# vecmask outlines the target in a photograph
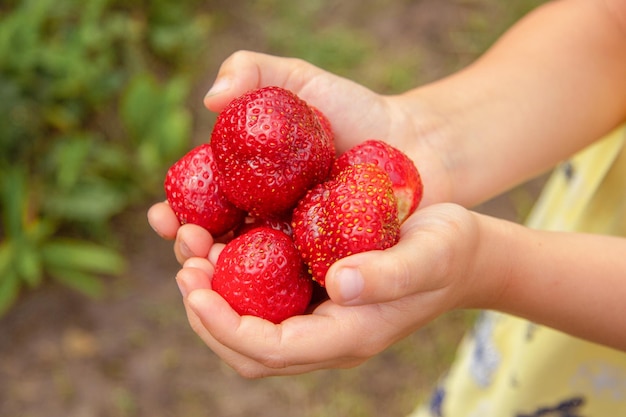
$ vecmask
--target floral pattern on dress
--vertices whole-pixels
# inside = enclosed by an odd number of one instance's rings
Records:
[[[570,383],[573,388],[586,392],[592,393],[596,397],[603,397],[609,400],[626,402],[626,372],[615,367],[611,364],[599,360],[597,361],[589,361],[581,364],[576,372],[571,378]]]
[[[443,417],[442,407],[445,396],[445,391],[443,387],[439,386],[434,392],[431,398],[429,406],[429,410],[433,417]]]
[[[574,397],[563,401],[552,407],[541,407],[531,414],[517,414],[516,417],[586,417],[582,414],[580,414],[585,403],[584,397]]]
[[[493,376],[501,362],[501,355],[493,341],[492,337],[495,325],[495,315],[488,313],[482,313],[475,329],[473,352],[471,353],[470,368],[470,373],[477,384],[483,388],[487,387],[491,384]]]

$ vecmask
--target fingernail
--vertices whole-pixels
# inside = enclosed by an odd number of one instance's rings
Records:
[[[188,293],[190,292],[186,282],[180,275],[176,275],[176,282],[181,293],[183,297],[187,297]]]
[[[192,252],[184,241],[181,241],[180,244],[180,251],[182,256],[186,258],[190,258],[194,256],[193,252]]]
[[[359,270],[355,268],[342,268],[337,273],[336,278],[339,284],[339,291],[341,296],[344,301],[350,301],[359,297],[363,291],[364,285],[364,280]]]
[[[229,89],[230,89],[232,82],[230,78],[226,77],[222,77],[217,80],[216,81],[210,89],[205,96],[206,97],[204,98],[213,96],[224,92]]]

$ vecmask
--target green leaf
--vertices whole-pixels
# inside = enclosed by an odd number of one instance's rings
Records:
[[[38,246],[50,238],[56,232],[57,228],[55,224],[51,219],[38,218],[32,220],[25,228],[25,239],[33,245]]]
[[[85,272],[118,275],[124,271],[126,264],[125,259],[116,251],[107,247],[89,242],[79,240],[59,239],[45,244],[42,248],[42,257],[46,270],[80,271]]]
[[[119,213],[124,207],[127,201],[127,197],[122,189],[121,189],[103,179],[93,178],[84,178],[80,184],[76,184],[71,190],[63,190],[59,189],[49,193],[46,199],[42,202],[45,214],[69,221],[77,221],[98,222],[105,221],[115,214]]]
[[[117,177],[121,177],[133,175],[131,170],[134,162],[127,148],[119,144],[101,141],[94,143],[93,154],[97,155],[97,158],[91,162],[91,166],[95,171],[107,174],[106,178]]]
[[[187,78],[182,76],[174,78],[163,85],[159,84],[153,76],[142,74],[135,77],[123,98],[121,109],[121,115],[125,125],[137,147],[136,152],[141,171],[148,175],[157,175],[163,166],[168,165],[188,148],[192,129],[192,116],[184,104],[189,92],[189,82]]]
[[[162,159],[168,160],[178,155],[182,155],[184,150],[188,148],[191,135],[192,125],[192,119],[190,113],[183,108],[176,108],[169,112],[167,117],[162,119],[161,128],[158,136],[158,145],[161,151],[161,155]]]
[[[0,244],[0,280],[5,275],[12,271],[12,262],[14,258],[14,246],[11,240],[6,240]]]
[[[17,298],[19,291],[19,279],[16,273],[9,271],[0,276],[0,316],[4,314],[10,308]]]
[[[77,134],[57,139],[56,143],[49,158],[49,162],[53,163],[54,174],[56,177],[56,184],[62,189],[67,190],[74,186],[81,178],[83,174],[84,168],[89,163],[89,155],[95,141],[94,135],[84,134]]]
[[[25,175],[22,169],[17,168],[13,168],[4,173],[0,178],[0,207],[2,207],[3,217],[3,223],[5,231],[8,237],[19,238],[23,232],[23,218],[25,207],[26,198],[25,179]]]
[[[120,115],[125,125],[136,140],[142,137],[145,131],[149,130],[151,125],[155,121],[154,116],[156,112],[155,106],[162,100],[159,96],[157,83],[155,79],[151,74],[143,73],[134,77],[123,97],[120,108]]]
[[[29,242],[21,242],[23,243],[17,246],[18,249],[14,260],[15,262],[15,268],[18,276],[32,288],[38,286],[42,280],[43,274],[41,258],[37,248],[30,245]]]
[[[103,292],[103,284],[101,278],[98,277],[91,274],[80,271],[60,268],[52,268],[47,272],[56,280],[66,286],[92,297],[96,298],[101,296]]]
[[[187,77],[179,76],[180,77],[173,78],[163,87],[164,101],[170,106],[182,106],[184,105],[190,90],[190,85],[189,81]]]

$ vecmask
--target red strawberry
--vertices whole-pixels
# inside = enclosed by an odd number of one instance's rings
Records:
[[[320,110],[313,106],[310,107],[316,115],[323,129],[331,140],[332,152],[335,153],[334,140],[334,135],[333,131],[332,126],[328,118]]]
[[[211,147],[207,144],[203,144],[193,149],[171,166],[167,173],[164,185],[167,199],[170,205],[181,224],[190,223],[202,226],[215,236],[219,236],[236,227],[244,220],[245,212],[234,206],[223,193],[217,179],[216,168]]]
[[[389,177],[385,171],[373,164],[365,164],[348,165],[332,179],[315,187],[300,201],[293,214],[294,241],[315,280],[324,286],[326,272],[334,262],[349,255],[371,250],[382,250],[393,246],[399,240],[399,227],[397,203]]]
[[[221,183],[226,194],[233,203],[256,217],[272,217],[289,212],[308,189],[325,180],[334,160],[334,147],[332,141],[313,110],[302,100],[290,91],[277,87],[265,87],[245,94],[235,99],[219,114],[211,136],[211,145],[221,177]]]
[[[291,237],[293,236],[293,230],[291,224],[291,217],[286,216],[283,218],[247,218],[245,222],[235,231],[237,236],[245,233],[255,228],[260,227],[267,227],[271,228],[275,230],[281,231]]]
[[[265,227],[259,227],[235,238],[226,245],[218,258],[212,282],[212,288],[218,293],[241,315],[254,315],[278,323],[292,316],[304,313],[311,299],[313,283],[291,238],[282,232]]]
[[[331,175],[335,175],[347,166],[362,163],[373,163],[384,169],[389,175],[393,185],[393,189],[398,201],[399,219],[401,223],[416,210],[423,196],[423,186],[420,175],[413,161],[403,152],[380,140],[371,139],[360,144],[343,153],[336,161],[332,168]]]

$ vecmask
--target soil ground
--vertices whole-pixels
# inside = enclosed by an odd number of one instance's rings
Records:
[[[107,279],[105,296],[94,301],[52,283],[24,295],[15,307],[0,320],[0,417],[69,417],[148,416],[152,417],[335,416],[403,416],[427,398],[437,379],[449,365],[461,336],[471,324],[474,312],[450,312],[357,368],[346,370],[328,370],[295,377],[244,380],[222,363],[190,330],[173,277],[178,269],[169,242],[162,241],[150,230],[144,217],[147,206],[134,208],[117,219],[130,267],[124,276]],[[374,89],[392,89],[394,84],[380,81],[380,74],[371,63],[383,59],[416,69],[406,82],[416,84],[438,78],[475,58],[481,33],[494,37],[490,19],[502,18],[504,11],[487,1],[442,1],[432,0],[385,2],[372,0],[343,2],[322,14],[318,11],[310,30],[322,31],[341,23],[366,37],[372,50],[365,61],[360,61],[352,77]],[[222,3],[223,12],[219,14],[209,57],[198,65],[206,66],[206,77],[200,80],[191,101],[197,119],[196,141],[205,140],[214,118],[198,105],[222,60],[236,49],[246,48],[276,53],[279,48],[266,37],[255,36],[262,23],[251,20],[243,5]],[[478,210],[517,221],[535,195],[538,183],[533,183],[483,205]],[[471,43],[463,36],[474,37]]]

